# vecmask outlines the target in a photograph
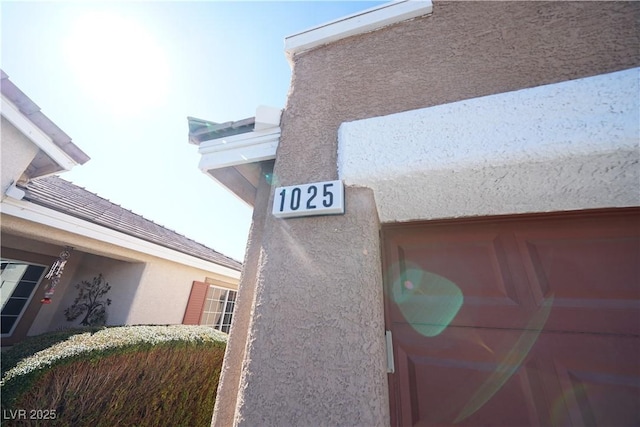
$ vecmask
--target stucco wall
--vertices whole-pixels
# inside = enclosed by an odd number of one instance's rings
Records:
[[[241,383],[241,403],[235,420],[238,425],[254,426],[258,425],[289,426],[356,425],[369,426],[384,425],[388,418],[381,275],[379,262],[378,225],[371,189],[350,188],[344,193],[349,212],[342,216],[281,220],[268,215],[265,222],[265,233],[260,258],[253,321],[245,358]]]
[[[56,291],[54,298],[58,300],[59,307],[48,322],[38,320],[34,325],[48,325],[47,330],[79,326],[83,316],[74,321],[68,321],[64,314],[64,310],[72,305],[78,294],[78,290],[74,286],[82,281],[92,282],[93,278],[102,274],[105,281],[110,284],[111,289],[102,299],[112,299],[112,304],[107,307],[107,325],[118,325],[127,324],[127,318],[131,309],[131,304],[137,289],[145,263],[132,263],[115,260],[90,254],[75,254],[75,256],[81,255],[77,269],[72,272],[64,272],[69,276],[68,285],[64,288]]]
[[[311,180],[336,179],[337,128],[343,122],[385,115],[473,98],[626,69],[640,65],[640,34],[637,23],[640,19],[640,2],[434,2],[433,14],[369,33],[352,37],[297,55],[294,63],[291,92],[283,114],[281,139],[275,173],[285,185],[296,183],[302,178]]]
[[[264,224],[269,211],[267,207],[269,202],[270,184],[265,177],[273,175],[273,161],[263,163],[261,170],[261,179],[258,185],[252,218],[252,223],[249,234],[249,244],[246,251],[244,263],[247,267],[243,269],[238,290],[234,315],[225,352],[225,356],[219,383],[212,422],[212,426],[228,426],[233,425],[236,412],[236,399],[238,395],[242,373],[243,360],[245,359],[246,350],[255,304],[258,270],[257,272],[258,263],[250,261],[259,259],[262,250],[261,243]]]
[[[1,199],[6,198],[5,193],[7,189],[13,182],[18,180],[34,158],[38,151],[38,147],[34,144],[8,121],[3,117],[1,118],[0,129],[1,165],[0,169],[1,183]]]
[[[162,260],[161,259],[148,260],[126,322],[128,324],[182,323],[193,281],[203,281],[212,275],[206,271]],[[234,284],[225,283],[224,287],[237,290],[237,283],[234,279],[230,279]]]
[[[553,2],[435,2],[432,15],[342,40],[295,56],[290,93],[281,124],[282,130],[274,173],[275,185],[289,185],[337,179],[337,131],[342,122],[389,114],[630,68],[640,64],[639,34],[636,25],[640,12],[640,4],[627,3]],[[389,423],[385,365],[382,290],[378,232],[379,226],[372,190],[348,186],[346,190],[346,214],[342,216],[279,220],[267,215],[262,233],[255,234],[262,253],[251,261],[256,263],[256,304],[252,315],[238,396],[236,396],[236,425],[383,425]],[[217,418],[216,425],[227,425]]]
[[[640,67],[627,70],[489,96],[341,124],[339,135],[339,176],[348,184],[373,188],[382,222],[420,220],[457,217],[635,206],[640,205]]]

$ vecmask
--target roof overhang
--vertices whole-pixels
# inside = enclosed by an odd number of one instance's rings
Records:
[[[352,36],[372,31],[407,20],[432,13],[433,6],[431,0],[400,0],[387,3],[359,12],[338,19],[303,31],[285,38],[285,54],[290,59],[296,54]]]
[[[255,117],[234,122],[217,123],[189,117],[189,142],[198,145],[201,156],[199,169],[224,186],[241,199],[250,205],[254,205],[258,184],[263,177],[263,163],[274,161],[280,137],[280,124],[281,110],[268,107],[258,107]],[[285,53],[290,60],[295,54],[351,36],[376,30],[400,22],[432,13],[432,0],[402,0],[391,2],[326,23],[285,38]]]
[[[271,161],[275,159],[280,137],[280,125],[281,110],[274,107],[258,106],[255,117],[242,120],[235,122],[217,123],[189,117],[189,142],[200,145],[198,151],[201,156],[199,164],[199,169],[228,189],[247,204],[253,206],[259,182],[262,178],[262,163]]]
[[[70,137],[40,111],[39,107],[12,82],[8,78],[7,74],[0,70],[1,78],[1,115],[38,147],[39,151],[27,169],[28,179],[52,174],[72,169],[76,165],[85,163],[91,158],[72,142]]]
[[[79,236],[77,241],[70,240],[76,248],[91,253],[95,253],[95,247],[86,246],[88,239],[122,248],[153,256],[235,279],[239,279],[241,272],[228,267],[187,254],[150,242],[120,232],[58,211],[23,200],[14,200],[7,198],[0,203],[0,213],[6,215]],[[19,234],[29,233],[28,228],[19,225],[13,230],[10,222],[3,219],[3,232],[9,232],[13,231]],[[41,236],[38,238],[48,240],[48,236]]]

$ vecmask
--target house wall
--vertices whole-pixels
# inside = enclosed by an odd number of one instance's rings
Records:
[[[278,186],[337,179],[337,130],[343,122],[384,115],[631,68],[640,64],[640,46],[636,23],[640,15],[640,3],[543,2],[436,2],[431,15],[346,39],[294,56],[291,89],[281,125],[282,130],[273,177]],[[249,245],[261,247],[260,256],[250,260],[256,264],[256,293],[236,403],[235,420],[214,417],[215,425],[384,425],[389,423],[385,360],[382,285],[379,248],[379,225],[373,191],[367,188],[346,187],[346,212],[344,216],[302,218],[279,220],[267,214],[262,232],[251,237],[261,239]]]
[[[82,254],[82,258],[79,263],[78,268],[70,275],[69,284],[59,296],[59,307],[48,322],[41,322],[41,324],[48,324],[48,330],[79,326],[83,316],[71,322],[67,320],[64,314],[64,310],[72,305],[79,292],[74,286],[84,281],[90,282],[101,273],[105,281],[110,284],[111,289],[102,299],[111,299],[112,303],[107,309],[107,325],[119,325],[128,324],[127,319],[132,308],[132,301],[137,291],[145,265],[141,262],[136,263],[126,262],[89,254]]]
[[[207,277],[215,277],[210,272],[158,259],[154,259],[147,262],[129,312],[126,322],[128,324],[145,324],[182,323],[190,293],[193,281],[199,281],[204,282]],[[237,279],[228,279],[222,285],[231,289],[237,290]],[[221,282],[217,282],[217,287]]]
[[[109,308],[108,324],[181,324],[193,281],[203,281],[208,277],[220,277],[216,273],[188,266],[107,243],[69,232],[26,221],[3,213],[2,218],[2,250],[17,250],[33,254],[48,254],[51,264],[65,244],[74,248],[69,261],[51,304],[42,306],[39,302],[34,306],[39,310],[28,335],[71,326],[64,316],[64,309],[71,305],[78,292],[73,285],[83,280],[90,280],[100,272],[113,287],[107,297],[114,301]],[[229,277],[230,288],[238,279]]]
[[[34,158],[38,152],[38,147],[34,144],[6,119],[2,116],[0,126],[0,135],[2,155],[0,160],[1,164],[0,172],[1,180],[1,200],[6,197],[5,192],[12,183],[18,180]]]
[[[50,305],[44,305],[39,302],[44,295],[45,288],[49,282],[44,278],[36,290],[32,299],[27,306],[20,321],[11,336],[2,338],[2,345],[12,345],[30,335],[41,333],[47,330],[48,323],[59,307],[61,298],[54,298]],[[2,233],[2,257],[42,265],[50,267],[64,247],[58,245],[41,243],[19,236]],[[82,257],[82,253],[70,257],[65,267],[65,273],[62,277],[57,287],[57,296],[63,295]],[[47,320],[43,323],[34,321],[38,317]]]

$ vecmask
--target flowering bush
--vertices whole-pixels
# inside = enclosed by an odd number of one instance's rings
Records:
[[[94,333],[87,332],[74,335],[69,338],[20,361],[16,366],[6,372],[0,382],[0,387],[13,378],[22,375],[50,366],[55,362],[62,359],[74,357],[85,353],[138,344],[157,344],[172,341],[201,342],[211,342],[215,341],[227,343],[227,335],[210,327],[203,326],[169,325],[167,326],[129,326],[106,328]]]
[[[140,427],[154,427],[161,425],[210,426],[228,335],[205,326],[173,325],[169,326],[136,326],[86,329],[45,334],[25,340],[24,345],[8,351],[12,363],[4,365],[7,370],[1,381],[0,393],[3,414],[16,414],[16,408],[34,409],[47,408],[55,417],[47,420],[47,426],[91,425],[97,427],[110,427],[116,425],[134,425]]]

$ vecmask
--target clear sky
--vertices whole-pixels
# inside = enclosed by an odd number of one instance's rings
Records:
[[[68,134],[79,147],[92,158],[89,162],[60,176],[131,210],[242,262],[252,214],[251,208],[199,170],[197,147],[188,143],[187,116],[222,122],[252,117],[258,104],[285,108],[291,72],[284,54],[284,37],[312,27],[385,2],[355,1],[224,2],[214,1],[186,2],[79,2],[12,2],[2,0],[0,4],[1,28],[1,67],[13,82],[35,102],[49,118]]]

